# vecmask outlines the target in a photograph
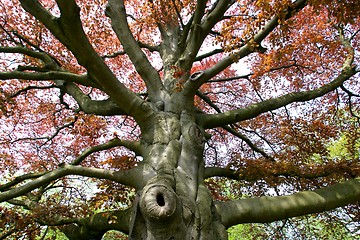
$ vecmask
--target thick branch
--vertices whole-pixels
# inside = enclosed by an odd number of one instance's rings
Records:
[[[46,53],[44,52],[35,51],[26,47],[22,46],[0,46],[0,52],[7,53],[15,53],[24,54],[31,57],[39,59],[46,65],[44,66],[57,66],[58,64],[55,60]]]
[[[215,6],[212,10],[204,20],[202,24],[202,30],[204,35],[208,35],[212,28],[221,20],[222,20],[225,13],[231,5],[232,5],[237,1],[231,0],[219,0],[214,4]]]
[[[48,215],[41,215],[36,217],[35,221],[42,225],[51,226],[60,226],[60,229],[71,239],[93,239],[90,237],[98,236],[102,236],[106,231],[111,230],[117,230],[122,232],[128,234],[129,230],[129,226],[130,218],[133,210],[130,206],[130,208],[123,210],[116,210],[112,211],[100,212],[94,214],[89,217],[79,218],[81,217],[65,217],[57,213],[51,213]],[[7,201],[11,204],[23,207],[28,210],[33,210],[42,207],[39,203],[28,200],[18,200],[14,199]]]
[[[141,180],[141,177],[137,171],[136,168],[128,170],[118,171],[114,171],[94,168],[90,168],[66,164],[62,164],[60,167],[50,172],[46,173],[40,177],[29,182],[23,185],[0,193],[0,202],[6,201],[23,195],[33,190],[49,183],[55,180],[68,175],[76,175],[95,178],[112,180],[113,181],[134,187],[139,187],[139,184],[143,184]]]
[[[94,114],[104,116],[124,115],[127,113],[110,99],[103,100],[93,100],[87,95],[75,84],[67,82],[65,83],[62,81],[55,81],[60,88],[66,93],[73,97],[78,104],[81,110],[86,113],[90,114]]]
[[[118,1],[110,0],[108,3],[106,10],[106,15],[110,18],[112,23],[112,27],[124,48],[125,51],[128,55],[135,67],[137,71],[143,79],[145,81],[149,94],[151,98],[157,98],[158,92],[162,85],[160,77],[157,71],[153,67],[142,50],[138,43],[133,36],[128,26],[127,17],[125,8],[123,0]]]
[[[183,31],[180,40],[179,45],[182,51],[184,48],[184,56],[183,56],[181,61],[182,61],[184,65],[187,64],[188,66],[181,66],[184,70],[189,67],[191,66],[189,59],[194,58],[197,54],[197,50],[196,52],[192,52],[195,48],[196,47],[200,47],[202,43],[203,40],[200,39],[204,37],[202,37],[200,25],[201,24],[201,20],[205,12],[206,6],[206,0],[198,0],[196,3],[196,8],[194,13],[192,17]]]
[[[187,82],[187,86],[188,92],[195,91],[204,83],[215,76],[234,63],[240,59],[245,57],[254,52],[257,51],[256,45],[261,46],[261,42],[278,26],[279,22],[278,16],[274,16],[270,21],[266,23],[264,27],[253,37],[252,42],[249,42],[237,51],[224,58],[212,67],[208,69],[204,72],[203,76],[195,82]],[[299,0],[293,3],[293,7],[287,11],[286,19],[291,18],[298,11],[305,7],[307,2],[306,0]]]
[[[140,125],[143,119],[149,114],[150,108],[145,107],[145,104],[142,99],[137,96],[118,81],[116,77],[102,59],[96,52],[90,43],[82,27],[80,17],[79,8],[74,0],[57,0],[61,15],[58,19],[49,12],[36,0],[20,0],[21,4],[23,8],[35,17],[47,27],[54,35],[61,42],[72,52],[80,64],[86,68],[91,79],[97,84],[110,96],[112,100],[128,114],[134,117]]]
[[[192,64],[195,60],[201,46],[206,37],[209,33],[215,24],[221,19],[223,15],[226,11],[235,1],[231,0],[232,1],[224,0],[219,0],[213,5],[215,5],[211,12],[207,15],[205,19],[201,22],[202,18],[204,14],[206,5],[206,1],[198,1],[196,10],[194,14],[194,19],[192,23],[189,39],[188,37],[187,41],[187,45],[183,55],[180,60],[182,64],[181,68],[186,70],[190,68]]]
[[[62,227],[61,229],[67,236],[70,240],[75,239],[97,239],[96,236],[100,239],[105,232],[109,230],[118,230],[126,234],[130,233],[129,232],[129,228],[130,218],[133,212],[133,208],[129,208],[125,210],[119,210],[104,212],[97,213],[89,217],[77,220],[77,224],[73,224],[66,226]]]
[[[17,70],[12,71],[8,72],[0,72],[0,79],[4,80],[11,79],[38,80],[37,81],[57,80],[62,82],[68,82],[77,83],[86,86],[91,86],[91,82],[87,75],[81,75],[72,73],[62,69],[59,63],[49,55],[47,53],[40,50],[36,51],[26,47],[21,46],[9,47],[0,47],[0,52],[9,53],[17,53],[22,54],[38,59],[41,66],[18,66]]]
[[[211,128],[223,126],[245,120],[254,118],[259,115],[263,113],[277,109],[285,106],[291,103],[298,102],[303,102],[311,100],[322,96],[334,90],[343,84],[344,82],[357,73],[354,67],[345,65],[340,75],[331,82],[325,85],[314,90],[299,92],[295,92],[291,93],[275,98],[266,100],[249,106],[249,107],[212,115],[200,114],[198,116],[198,122],[206,128]]]
[[[87,148],[87,149],[83,151],[81,155],[80,155],[75,159],[71,162],[71,165],[77,165],[81,163],[84,159],[93,153],[98,152],[109,149],[119,146],[123,146],[134,152],[138,155],[141,155],[140,144],[139,142],[117,139],[119,138],[115,138],[105,143]],[[31,173],[25,174],[17,177],[12,181],[2,185],[0,185],[0,191],[3,191],[8,190],[18,184],[26,180],[32,179],[36,179],[45,175],[46,174],[51,173],[51,171],[43,171],[45,172]]]
[[[266,197],[255,198],[218,203],[215,205],[221,217],[222,221],[227,228],[240,223],[261,223],[270,222],[313,213],[317,213],[330,210],[350,204],[360,200],[360,179],[358,178],[341,183],[335,184],[335,185],[312,191],[306,191],[286,196]]]
[[[63,80],[81,84],[86,86],[88,85],[86,82],[87,77],[85,75],[81,75],[75,74],[68,72],[55,71],[39,72],[27,72],[15,70],[14,71],[8,72],[0,72],[0,80],[17,79],[32,80],[41,81],[45,81],[62,79]]]
[[[0,192],[1,192],[10,188],[26,180],[31,179],[37,178],[42,176],[47,173],[49,173],[49,171],[44,171],[46,172],[32,173],[28,173],[17,177],[12,181],[9,182],[2,185],[0,185]]]

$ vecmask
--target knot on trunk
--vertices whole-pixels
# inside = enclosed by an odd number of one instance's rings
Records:
[[[172,239],[176,240],[191,239],[187,237],[188,226],[184,224],[182,200],[175,192],[172,186],[172,182],[165,177],[160,177],[158,176],[148,182],[148,183],[137,197],[138,201],[137,201],[132,223],[130,227],[129,238],[135,240],[139,239],[154,240]]]
[[[153,184],[149,184],[151,185],[146,186],[141,196],[140,201],[140,208],[143,215],[150,218],[160,220],[165,220],[171,217],[174,213],[177,207],[177,197],[173,189],[165,185]]]

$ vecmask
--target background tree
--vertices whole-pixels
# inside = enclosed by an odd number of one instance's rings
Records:
[[[227,239],[226,228],[243,223],[267,223],[285,219],[301,229],[305,221],[288,220],[293,217],[344,207],[338,212],[327,213],[326,219],[346,218],[348,232],[355,232],[359,219],[358,201],[360,197],[359,162],[359,19],[360,7],[357,0],[341,1],[315,0],[309,1],[221,0],[213,1],[145,0],[73,1],[6,0],[1,3],[0,79],[1,109],[1,203],[0,238],[14,238],[53,237],[61,231],[70,239],[101,239],[108,230],[119,230],[133,239]],[[258,233],[261,228],[247,225],[244,229]],[[336,155],[337,149],[345,150]]]

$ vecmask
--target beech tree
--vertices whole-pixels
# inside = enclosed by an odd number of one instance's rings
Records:
[[[227,239],[227,228],[242,223],[267,223],[343,207],[343,214],[349,213],[354,223],[359,220],[358,202],[360,198],[359,159],[359,65],[360,8],[358,1],[300,0],[267,1],[263,0],[197,0],[111,0],[107,1],[59,0],[6,0],[1,3],[0,62],[1,126],[0,238],[32,238],[45,235],[51,229],[62,232],[70,239],[101,239],[108,230],[121,231],[133,239]],[[334,154],[341,144],[342,154]]]

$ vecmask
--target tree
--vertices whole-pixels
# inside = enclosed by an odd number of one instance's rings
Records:
[[[279,1],[220,0],[214,1],[146,0],[73,1],[6,0],[1,3],[1,125],[1,170],[3,178],[0,188],[2,240],[8,236],[42,236],[45,226],[62,231],[69,239],[100,239],[108,230],[117,230],[129,235],[130,239],[227,239],[227,228],[240,223],[265,223],[345,207],[354,216],[360,199],[359,156],[356,142],[358,138],[359,110],[359,6],[356,0],[340,1],[315,0]],[[330,158],[328,143],[338,139],[347,131],[347,158]],[[232,197],[224,193],[230,189]]]

